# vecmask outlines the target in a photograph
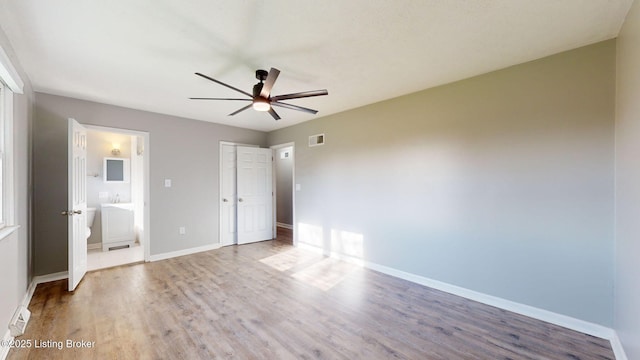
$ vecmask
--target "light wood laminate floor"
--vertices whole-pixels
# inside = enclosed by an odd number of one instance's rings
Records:
[[[614,359],[609,341],[572,331],[345,263],[306,252],[281,241],[267,241],[259,243],[225,248],[157,262],[117,267],[88,273],[74,293],[66,292],[66,280],[39,285],[30,304],[32,318],[21,340],[31,340],[31,348],[11,349],[8,359],[411,359]],[[67,340],[95,342],[92,348],[66,348]],[[35,348],[35,343],[48,341],[63,342],[62,348]]]

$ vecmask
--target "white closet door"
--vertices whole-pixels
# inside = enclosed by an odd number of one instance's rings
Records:
[[[238,244],[243,244],[272,239],[273,235],[273,224],[272,203],[273,199],[272,178],[272,150],[250,147],[236,146],[237,158],[237,218]]]
[[[222,202],[220,207],[221,211],[220,223],[221,229],[221,246],[225,246],[232,245],[237,243],[236,221],[237,213],[237,204],[236,175],[237,171],[236,152],[236,145],[221,145],[222,156],[221,154],[221,190],[220,201]]]

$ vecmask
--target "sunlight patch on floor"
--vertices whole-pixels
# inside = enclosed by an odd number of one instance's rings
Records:
[[[321,226],[300,222],[297,226],[297,236],[298,248],[289,250],[262,259],[259,261],[279,271],[293,271],[292,277],[324,291],[331,289],[338,284],[354,271],[362,268],[364,261],[364,234],[336,229],[326,230]],[[319,257],[321,253],[325,257]]]
[[[276,254],[260,260],[259,261],[277,270],[281,271],[285,271],[297,266],[319,258],[319,255],[308,252],[298,249],[293,249],[289,250]]]
[[[292,277],[311,285],[321,290],[326,291],[338,284],[352,272],[362,268],[360,266],[342,261],[337,259],[329,258],[325,258],[325,259],[306,268],[293,274]]]

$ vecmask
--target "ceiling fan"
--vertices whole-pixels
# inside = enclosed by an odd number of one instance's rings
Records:
[[[229,116],[235,115],[251,107],[258,111],[268,112],[276,121],[282,118],[274,111],[273,106],[306,112],[311,114],[315,114],[319,111],[291,104],[281,102],[281,100],[286,100],[318,96],[329,95],[326,89],[271,96],[271,90],[280,72],[277,68],[271,68],[269,72],[265,70],[256,70],[256,78],[260,81],[253,86],[253,95],[249,93],[200,73],[194,73],[197,75],[204,78],[246,95],[248,98],[211,98],[195,97],[189,98],[195,100],[219,100],[242,101],[250,101],[250,104],[235,111],[229,114]]]

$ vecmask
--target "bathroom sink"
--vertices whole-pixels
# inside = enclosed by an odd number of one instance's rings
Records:
[[[100,205],[102,206],[100,207],[105,208],[110,207],[114,208],[118,208],[128,210],[133,210],[134,206],[133,207],[133,203],[104,203]]]

